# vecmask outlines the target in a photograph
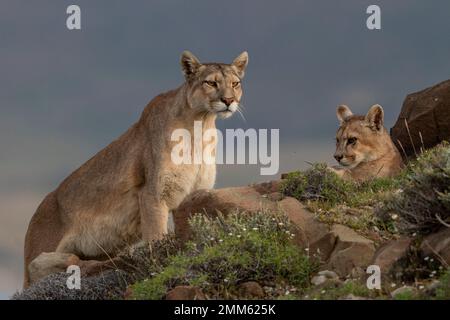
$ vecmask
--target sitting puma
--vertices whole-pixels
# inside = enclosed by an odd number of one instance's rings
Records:
[[[174,164],[171,158],[171,150],[178,142],[171,139],[172,132],[177,129],[187,129],[194,138],[194,121],[201,121],[204,131],[215,128],[216,117],[228,118],[238,109],[242,94],[241,82],[248,62],[248,54],[244,51],[231,64],[211,63],[202,64],[191,52],[184,51],[180,59],[186,82],[178,88],[155,97],[144,110],[140,119],[131,128],[75,171],[43,200],[30,222],[25,240],[25,276],[24,287],[29,283],[27,265],[42,252],[57,252],[72,253],[84,258],[97,258],[115,253],[126,245],[142,238],[147,241],[159,240],[167,231],[169,210],[175,209],[187,195],[196,190],[214,187],[216,171],[215,163]],[[214,157],[217,139],[214,135],[208,143]]]
[[[333,168],[336,173],[345,179],[352,179],[360,182],[377,177],[390,177],[396,175],[401,169],[403,164],[401,156],[392,141],[387,131],[383,126],[384,114],[383,108],[379,105],[375,105],[370,108],[366,116],[362,116],[354,115],[348,107],[344,105],[340,105],[337,109],[337,117],[340,123],[336,136],[336,149],[334,157],[342,167]]]

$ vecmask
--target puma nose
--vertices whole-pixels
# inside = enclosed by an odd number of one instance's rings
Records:
[[[230,104],[234,102],[234,98],[229,98],[223,97],[222,96],[221,101],[228,106],[232,105]]]
[[[339,162],[343,159],[343,155],[336,155],[335,153],[334,158]]]

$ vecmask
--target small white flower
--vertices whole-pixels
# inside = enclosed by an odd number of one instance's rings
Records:
[[[223,281],[226,282],[230,281],[229,280],[225,278]]]
[[[220,244],[222,242],[224,241],[221,239],[219,239]]]
[[[259,228],[255,227],[251,230],[257,231],[258,229]]]
[[[396,284],[395,283],[391,283],[391,287],[396,287]]]
[[[398,217],[398,215],[396,214],[394,214],[390,217],[394,220],[396,220]]]
[[[237,238],[240,238],[241,236],[242,235],[237,235]]]
[[[245,228],[243,228],[244,233],[246,231],[248,230]]]
[[[425,287],[422,285],[420,285],[419,288],[421,290],[423,290]]]
[[[412,235],[414,238],[417,234],[418,233],[413,233]]]
[[[280,222],[277,224],[280,226],[284,226],[284,223]]]
[[[233,233],[230,233],[227,235],[232,236],[233,236]]]
[[[424,259],[426,261],[428,261],[430,259],[427,255]]]
[[[215,240],[212,236],[210,239],[210,241],[214,241]]]
[[[292,232],[291,237],[295,237],[295,233],[294,235]]]
[[[309,252],[309,248],[305,248],[304,250],[308,252]]]
[[[326,293],[326,290],[322,290],[321,293],[324,294]]]
[[[434,262],[434,259],[432,258],[431,257],[430,262]]]

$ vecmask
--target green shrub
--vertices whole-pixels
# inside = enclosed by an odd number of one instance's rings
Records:
[[[315,201],[321,204],[321,208],[331,208],[337,205],[346,205],[354,207],[373,204],[377,194],[397,188],[400,184],[399,179],[385,178],[377,178],[359,183],[342,179],[333,172],[328,169],[326,164],[313,164],[311,168],[303,172],[300,171],[289,173],[286,179],[281,183],[281,192],[285,195],[293,197],[301,201]]]
[[[388,216],[397,215],[398,219],[396,224],[399,230],[404,233],[409,233],[416,232],[422,234],[427,234],[437,230],[443,226],[442,222],[450,223],[450,148],[448,143],[444,143],[423,153],[417,160],[410,163],[405,174],[400,192],[394,193],[383,202],[378,211],[378,215],[385,220]]]
[[[191,219],[190,224],[193,231],[193,240],[188,243],[183,251],[172,256],[167,260],[164,268],[157,274],[143,281],[139,281],[132,286],[133,298],[138,299],[161,299],[167,291],[177,285],[192,285],[200,287],[207,293],[219,298],[229,298],[231,293],[235,293],[239,284],[246,281],[283,281],[300,288],[308,286],[310,277],[315,270],[315,266],[305,254],[291,242],[292,232],[290,224],[284,216],[265,213],[249,214],[243,214],[235,213],[226,217],[220,216],[214,219],[201,215],[196,215]]]

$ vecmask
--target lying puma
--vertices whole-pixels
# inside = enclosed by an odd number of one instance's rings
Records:
[[[364,181],[376,177],[390,177],[396,175],[402,168],[402,159],[397,149],[393,143],[387,131],[383,126],[384,114],[383,108],[379,105],[375,105],[370,108],[366,116],[362,116],[354,115],[348,107],[344,105],[340,105],[337,109],[337,117],[340,123],[336,136],[336,149],[334,157],[342,167],[332,168],[336,173],[345,179],[352,179],[358,181]]]
[[[168,211],[176,208],[189,193],[201,188],[212,188],[215,182],[216,169],[214,162],[176,165],[171,158],[171,149],[179,141],[172,141],[171,134],[175,129],[187,129],[193,138],[194,121],[201,121],[204,131],[215,128],[216,117],[227,118],[238,110],[242,94],[241,82],[248,62],[248,54],[244,51],[231,64],[211,63],[201,64],[194,55],[187,51],[182,54],[181,63],[186,82],[178,88],[155,97],[144,110],[140,119],[130,129],[84,164],[63,181],[56,190],[47,195],[32,218],[25,239],[25,276],[24,287],[29,283],[27,265],[42,252],[62,252],[73,253],[84,258],[95,258],[115,253],[126,245],[142,238],[148,241],[159,239],[167,232]],[[218,137],[212,137],[208,144],[214,143],[214,148]]]

